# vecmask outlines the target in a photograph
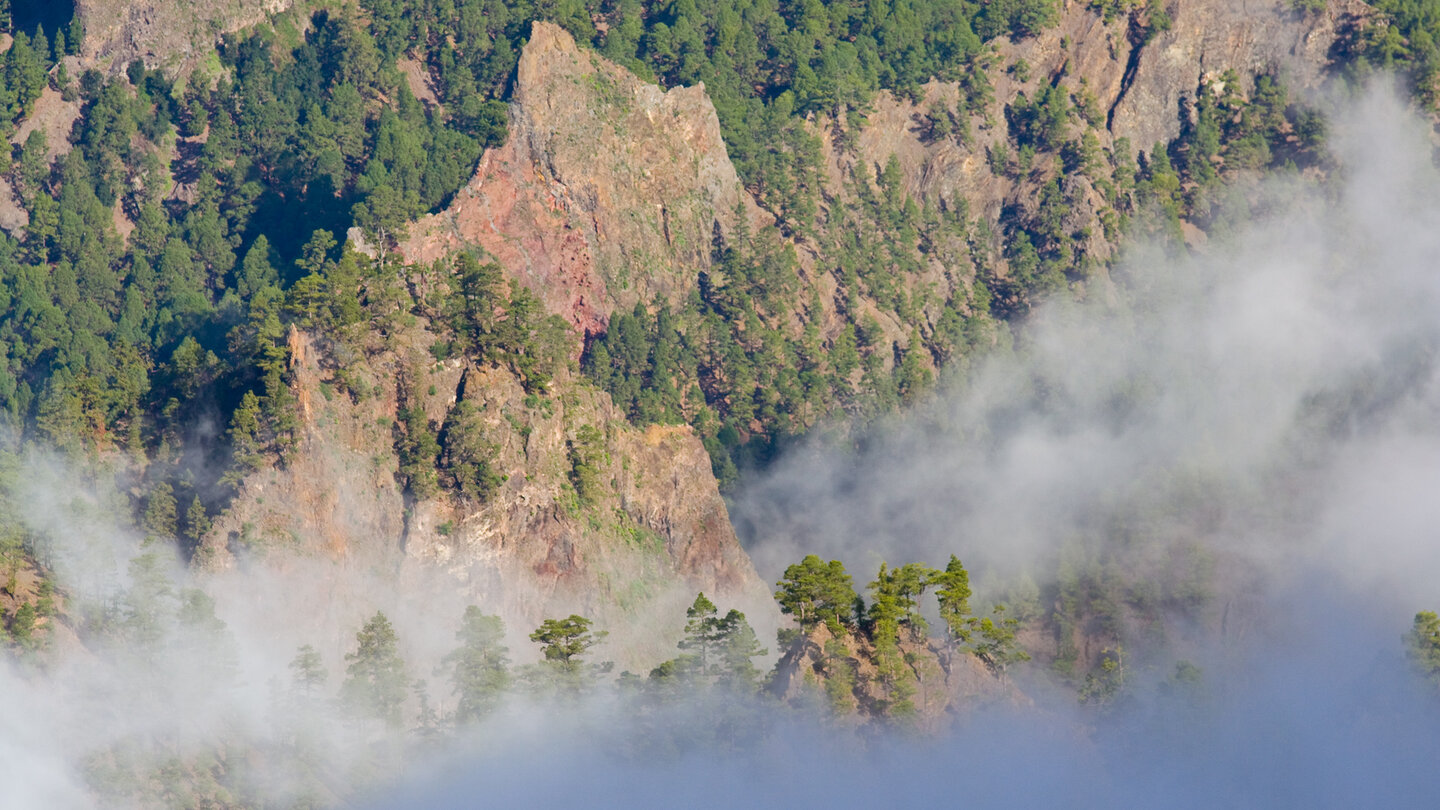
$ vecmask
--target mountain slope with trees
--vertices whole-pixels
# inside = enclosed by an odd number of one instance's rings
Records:
[[[1209,79],[1195,89],[1197,117],[1170,146],[1136,156],[1100,112],[1113,100],[1066,66],[1100,38],[1167,37],[1153,8],[1060,10],[1047,3],[727,10],[619,5],[600,8],[370,3],[292,10],[222,42],[218,70],[172,74],[132,61],[122,75],[66,74],[83,42],[20,35],[5,56],[14,121],[23,121],[47,83],[83,110],[63,150],[36,129],[20,145],[9,176],[27,222],[0,246],[9,299],[0,326],[6,349],[0,398],[18,442],[43,442],[101,462],[143,532],[177,541],[200,566],[224,566],[235,554],[296,546],[308,553],[430,560],[460,572],[492,546],[517,549],[513,576],[554,585],[573,571],[577,597],[620,605],[636,587],[624,565],[601,581],[569,538],[595,534],[644,550],[658,531],[669,562],[707,589],[748,579],[739,547],[679,424],[694,428],[723,487],[817,425],[891,412],[1007,338],[1036,296],[1105,290],[1104,260],[1129,230],[1180,233],[1182,222],[1200,223],[1221,180],[1310,156],[1312,123],[1277,82]],[[584,43],[642,76],[706,86],[663,93],[586,50]],[[608,169],[583,147],[597,130],[605,140]],[[737,25],[761,34],[733,53]],[[399,256],[388,251],[406,235],[423,245]],[[1095,82],[1129,58],[1117,48]]]
[[[821,4],[366,2],[306,3],[227,37],[195,67],[141,53],[112,73],[82,69],[99,40],[19,31],[4,56],[1,129],[22,132],[5,176],[20,212],[0,241],[0,413],[13,466],[28,447],[54,448],[103,487],[120,522],[153,545],[174,543],[196,572],[300,557],[406,575],[435,570],[513,621],[572,612],[624,634],[623,619],[677,605],[697,589],[742,605],[763,631],[784,611],[801,623],[780,650],[792,697],[808,678],[837,706],[879,716],[936,710],[979,669],[1002,674],[1040,618],[1055,645],[1045,656],[1079,690],[1103,700],[1125,668],[1118,628],[1150,605],[1121,607],[1115,561],[1080,556],[1044,585],[1053,607],[972,614],[952,601],[944,640],[928,641],[913,606],[921,590],[963,591],[924,566],[879,571],[867,608],[827,593],[826,622],[794,598],[752,607],[762,585],[740,547],[720,496],[799,437],[854,426],[920,402],[938,381],[1005,347],[1032,308],[1047,297],[1119,298],[1107,267],[1131,237],[1156,237],[1174,251],[1203,250],[1206,232],[1230,226],[1219,203],[1269,171],[1324,173],[1324,119],[1296,99],[1323,76],[1330,51],[1411,67],[1421,97],[1431,77],[1423,14],[1379,6],[1396,24],[1384,32],[1351,3],[1236,18],[1229,3],[1059,5],[1048,0]],[[19,655],[123,626],[141,635],[160,592],[83,609],[69,604],[47,563],[46,538],[13,519],[4,544],[6,633]],[[350,672],[350,701],[389,723],[399,677],[387,661]],[[80,109],[63,145],[32,120],[46,95]],[[701,637],[665,670],[720,680]],[[696,633],[740,632],[696,602]],[[482,690],[500,681],[492,664],[458,657]],[[639,628],[626,643],[669,648],[674,638]],[[183,596],[193,627],[211,626],[200,597]],[[319,680],[308,657],[296,665],[307,686]],[[1163,54],[1179,54],[1185,70],[1166,71]],[[552,643],[579,627],[549,627]],[[494,636],[477,617],[467,634]],[[388,646],[376,622],[369,647]]]

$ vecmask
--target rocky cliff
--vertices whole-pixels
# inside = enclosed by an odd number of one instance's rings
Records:
[[[1114,137],[1127,137],[1137,147],[1146,148],[1157,142],[1167,142],[1179,134],[1180,98],[1193,95],[1203,76],[1217,77],[1230,69],[1246,79],[1258,72],[1278,72],[1292,87],[1307,92],[1316,90],[1325,82],[1333,46],[1344,31],[1369,15],[1370,7],[1359,0],[1333,0],[1314,12],[1299,11],[1287,0],[1210,0],[1204,3],[1174,3],[1171,27],[1144,44],[1128,40],[1107,63],[1085,31],[1067,32],[1074,43],[1092,43],[1088,55],[1078,46],[1072,73],[1092,77],[1091,84],[1108,88],[1100,97],[1108,113],[1108,129]]]
[[[196,554],[202,566],[231,567],[240,558],[285,567],[295,557],[332,562],[340,572],[375,572],[441,589],[504,615],[514,628],[534,627],[544,617],[579,611],[613,632],[616,648],[637,656],[665,654],[680,626],[654,629],[640,622],[684,615],[684,606],[701,590],[754,613],[761,626],[771,623],[769,595],[735,538],[703,448],[689,427],[653,427],[643,431],[629,426],[605,396],[582,380],[561,376],[545,397],[528,394],[508,369],[436,361],[423,349],[431,338],[419,328],[339,375],[334,350],[296,331],[291,337],[294,386],[301,414],[300,441],[285,465],[253,474]],[[397,414],[407,390],[418,391],[432,426],[444,430],[454,405],[467,402],[479,421],[476,435],[490,447],[490,469],[504,480],[483,500],[443,494],[413,502],[401,487],[396,450]],[[580,496],[573,477],[576,452],[588,454],[598,486]]]
[[[87,64],[109,72],[118,72],[135,59],[143,60],[150,68],[190,69],[214,53],[214,45],[223,34],[263,22],[270,16],[291,7],[294,0],[207,0],[201,3],[182,0],[75,0],[75,15],[84,30],[82,58]]]
[[[931,82],[915,100],[880,92],[864,116],[838,122],[816,115],[808,127],[821,140],[825,169],[814,233],[784,239],[795,245],[804,288],[796,300],[819,302],[803,319],[818,319],[822,340],[830,344],[841,330],[845,280],[826,243],[857,227],[854,177],[874,178],[891,157],[898,161],[905,192],[921,203],[983,219],[991,242],[978,246],[974,232],[952,244],[914,243],[914,269],[896,275],[920,310],[908,316],[861,295],[858,303],[897,351],[908,346],[916,326],[927,343],[950,302],[965,313],[977,271],[1006,277],[1005,237],[1014,224],[1035,217],[1045,184],[1057,178],[1067,207],[1058,225],[1087,269],[1069,280],[1079,295],[1107,292],[1104,266],[1118,245],[1110,170],[1060,172],[1050,160],[1023,171],[997,172],[989,156],[1014,138],[1007,125],[1007,106],[1053,85],[1092,99],[1099,116],[1092,126],[1076,120],[1074,138],[1088,128],[1105,151],[1123,137],[1133,153],[1173,139],[1201,85],[1233,69],[1247,84],[1258,71],[1276,73],[1298,98],[1320,87],[1335,39],[1368,9],[1357,0],[1335,3],[1317,13],[1299,14],[1278,0],[1258,9],[1233,0],[1211,0],[1176,7],[1170,28],[1155,32],[1139,7],[1108,20],[1086,5],[1069,3],[1055,28],[1018,42],[997,39],[990,62],[994,96],[987,106],[961,113],[969,137],[934,137],[926,116],[937,107],[964,110],[958,84]],[[416,223],[401,251],[412,261],[429,261],[465,244],[485,250],[587,335],[604,331],[611,311],[656,299],[683,301],[709,263],[715,235],[728,232],[739,209],[759,232],[776,219],[759,208],[736,177],[702,86],[663,90],[598,57],[557,26],[537,22],[517,68],[510,112],[511,137],[504,147],[487,152],[476,175],[447,210]],[[898,239],[880,227],[866,238]]]
[[[1259,72],[1279,75],[1299,100],[1318,92],[1329,78],[1331,52],[1342,33],[1367,16],[1370,7],[1358,0],[1331,2],[1320,12],[1300,13],[1282,0],[1258,3],[1236,0],[1209,0],[1174,4],[1171,27],[1146,40],[1138,13],[1108,21],[1086,4],[1068,3],[1057,26],[1020,42],[997,41],[995,65],[1005,67],[1025,62],[1028,71],[993,70],[994,104],[970,117],[973,137],[968,143],[928,137],[924,124],[927,111],[937,104],[955,106],[961,89],[953,83],[931,82],[918,100],[903,99],[883,91],[859,128],[853,152],[837,148],[832,126],[816,127],[824,136],[834,179],[858,162],[880,166],[893,155],[899,160],[908,192],[925,199],[965,203],[969,210],[997,223],[1006,207],[1033,211],[1042,176],[1014,179],[995,175],[987,163],[987,151],[1006,141],[1005,107],[1023,93],[1033,98],[1047,84],[1092,93],[1105,119],[1095,130],[1102,148],[1111,149],[1118,138],[1127,138],[1131,149],[1149,152],[1155,144],[1166,144],[1179,135],[1186,106],[1194,101],[1204,79],[1214,80],[1232,69],[1248,85]],[[1099,221],[1106,204],[1089,179],[1073,174],[1063,178],[1068,198],[1080,202],[1067,213],[1066,232],[1089,231],[1082,249],[1102,259],[1114,248],[1103,236]]]

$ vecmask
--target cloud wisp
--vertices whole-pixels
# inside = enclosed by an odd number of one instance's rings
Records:
[[[1440,471],[1436,351],[1440,350],[1440,184],[1423,127],[1389,93],[1378,91],[1335,113],[1333,145],[1340,167],[1325,188],[1283,177],[1249,190],[1252,221],[1230,239],[1185,258],[1137,248],[1114,272],[1124,305],[1057,303],[1032,316],[1013,354],[988,361],[921,411],[875,429],[855,448],[814,446],[798,451],[739,495],[732,510],[761,572],[772,577],[800,552],[836,556],[867,574],[879,560],[942,562],[949,552],[1004,575],[1047,562],[1076,535],[1114,535],[1117,521],[1148,535],[1181,534],[1244,557],[1271,577],[1293,561],[1324,562],[1413,606],[1440,601],[1440,589],[1417,571],[1433,571],[1440,551],[1423,528],[1437,516],[1429,484]]]

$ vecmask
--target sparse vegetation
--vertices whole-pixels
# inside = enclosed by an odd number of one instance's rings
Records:
[[[1432,611],[1420,611],[1414,618],[1412,628],[1403,638],[1407,655],[1417,671],[1428,681],[1436,685],[1440,685],[1440,616]]]

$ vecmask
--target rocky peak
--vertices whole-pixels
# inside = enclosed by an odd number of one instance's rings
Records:
[[[429,262],[463,246],[481,247],[542,298],[548,307],[588,333],[602,331],[611,311],[660,296],[677,301],[694,288],[698,272],[708,266],[716,227],[726,230],[745,196],[725,149],[715,111],[702,86],[662,90],[582,47],[562,27],[537,21],[518,64],[509,118],[509,142],[486,153],[475,176],[445,211],[419,221],[401,250],[409,260]]]

